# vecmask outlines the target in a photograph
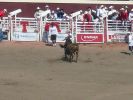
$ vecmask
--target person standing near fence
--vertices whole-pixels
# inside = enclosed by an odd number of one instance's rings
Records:
[[[133,56],[133,33],[130,33],[129,37],[128,35],[128,43],[130,54],[131,55],[132,54]]]
[[[120,10],[119,17],[120,21],[121,20],[123,28],[125,26],[127,26],[128,14],[128,12],[123,8],[121,8]]]
[[[133,7],[129,13],[128,19],[131,23],[130,31],[133,31]]]
[[[41,18],[40,17],[39,13],[40,15],[40,9],[41,11],[40,7],[37,7],[35,12],[34,15],[35,18],[37,19]]]
[[[3,37],[3,31],[2,33],[3,24],[3,20],[2,22],[3,18],[7,12],[7,9],[4,9],[0,11],[0,41],[2,41]]]
[[[46,23],[44,27],[43,38],[43,39],[45,43],[49,43],[48,39],[49,31],[50,23]]]
[[[55,23],[52,22],[49,28],[49,32],[50,38],[52,42],[52,46],[56,46],[56,39],[58,31],[56,25],[55,27]]]

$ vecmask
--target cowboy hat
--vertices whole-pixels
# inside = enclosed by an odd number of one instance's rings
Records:
[[[4,9],[5,12],[7,12],[7,9]]]
[[[38,10],[41,8],[39,7],[35,8]]]

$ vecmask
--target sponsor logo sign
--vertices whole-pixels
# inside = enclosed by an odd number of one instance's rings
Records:
[[[12,39],[16,41],[37,41],[38,39],[38,33],[28,33],[18,32],[14,32],[12,35]]]
[[[94,34],[88,34],[90,33],[86,34],[82,33],[83,34],[77,34],[77,42],[82,43],[102,43],[103,41],[103,34],[96,34],[92,33]]]
[[[56,38],[56,42],[65,42],[65,38],[69,35],[68,34],[60,33],[58,33]],[[51,42],[50,37],[49,38],[49,42]]]
[[[111,38],[113,42],[125,42],[126,40],[126,38],[127,34],[116,34],[112,35],[112,38]]]
[[[3,32],[3,40],[8,40],[8,32]]]

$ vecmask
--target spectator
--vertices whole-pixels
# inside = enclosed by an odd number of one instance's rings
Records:
[[[60,8],[58,6],[56,9],[57,19],[59,19],[59,18],[60,14],[59,16],[60,10]]]
[[[7,9],[4,9],[0,11],[0,41],[2,41],[3,37],[3,32],[2,31],[3,25],[2,20],[6,13],[7,13]]]
[[[121,21],[123,26],[125,25],[127,20],[128,20],[128,16],[127,11],[126,13],[124,8],[121,8],[120,11],[119,17]]]
[[[64,17],[64,13],[65,15],[64,10],[65,9],[61,9],[60,12],[60,18],[63,19]]]
[[[131,11],[129,13],[128,19],[131,23],[129,30],[132,31],[133,31],[133,9],[131,9]]]
[[[93,22],[94,20],[94,18],[96,14],[96,11],[92,10],[91,6],[90,8],[89,6],[87,10],[90,15],[91,13],[92,19]]]
[[[129,21],[133,21],[133,9],[131,9],[131,11],[129,13],[129,18],[128,16]]]
[[[133,56],[133,34],[131,32],[128,38],[129,41],[128,42],[129,49],[130,53],[130,56],[132,54]]]
[[[50,16],[51,21],[52,20],[56,20],[57,19],[57,15],[54,10],[52,10]]]
[[[4,9],[0,11],[0,19],[2,20],[6,13],[7,13],[7,9]]]
[[[125,13],[126,11],[129,16],[129,11],[128,6],[124,6],[125,11]]]
[[[64,10],[59,8],[58,7],[56,12],[57,14],[57,19],[63,19],[64,14]]]
[[[49,33],[49,29],[50,23],[46,23],[44,27],[43,38],[43,40],[46,42],[44,43],[49,43],[48,38]]]
[[[37,7],[35,13],[34,12],[34,17],[38,19],[39,17],[40,9],[41,11],[40,7]]]
[[[3,32],[1,27],[0,29],[0,41],[4,40],[3,39]]]
[[[47,19],[51,19],[51,13],[52,13],[50,9],[49,5],[46,5],[45,7],[45,11],[50,10],[50,14],[47,14]]]
[[[81,12],[79,13],[81,14],[79,14],[77,19],[80,21],[83,21],[83,15],[84,15],[83,11]]]
[[[98,8],[100,9],[97,9],[97,15],[101,22],[102,21],[103,21],[104,18],[107,17],[107,13],[105,9],[105,7],[106,6],[102,5]]]
[[[124,9],[126,10],[124,10],[125,16],[125,21],[129,20],[128,19],[129,13],[127,5]]]
[[[45,8],[45,10],[50,10],[50,9],[49,5],[46,5]]]
[[[89,8],[91,11],[91,15],[93,16],[93,20],[96,20],[98,18],[97,15],[97,11],[93,9],[90,7]]]
[[[53,46],[56,46],[56,39],[58,31],[57,28],[54,23],[51,23],[50,27],[49,28],[49,33],[52,43]]]
[[[111,20],[117,19],[119,15],[117,14],[119,14],[117,10],[114,9],[114,6],[110,6],[109,8],[108,15],[108,19]]]
[[[91,22],[92,20],[92,16],[90,12],[86,11],[85,12],[83,16],[83,18],[84,20],[82,21],[87,22]]]
[[[92,22],[91,24],[92,20],[92,16],[90,12],[86,11],[85,12],[83,16],[83,29],[90,31],[94,30],[93,29]],[[87,22],[89,23],[86,23]]]
[[[100,19],[100,18],[101,6],[97,6],[96,14],[97,14],[98,19]]]
[[[65,20],[69,20],[70,18],[70,16],[66,13],[64,13],[63,18]]]
[[[111,20],[117,20],[119,17],[119,12],[117,11],[113,13],[111,17]]]

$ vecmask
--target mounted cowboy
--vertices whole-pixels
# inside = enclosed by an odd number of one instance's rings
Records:
[[[60,46],[62,48],[64,48],[65,59],[70,61],[71,63],[75,54],[76,56],[76,63],[78,59],[79,45],[76,43],[72,43],[71,39],[71,35],[69,35],[65,38],[65,42],[63,46],[61,43]],[[69,60],[68,57],[67,56],[69,56]]]

